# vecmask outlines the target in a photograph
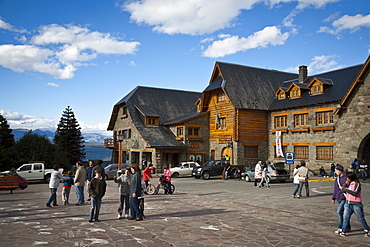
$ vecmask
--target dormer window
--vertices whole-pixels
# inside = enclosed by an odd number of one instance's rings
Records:
[[[217,96],[217,102],[221,102],[226,100],[226,96],[225,93],[221,92],[223,93],[218,93]]]
[[[275,92],[275,96],[276,95],[278,100],[281,100],[286,98],[286,94],[284,90],[285,89],[280,88]]]
[[[323,85],[321,83],[317,82],[313,84],[311,88],[311,95],[320,94],[324,93],[323,92]]]
[[[296,87],[292,89],[290,93],[290,98],[297,98],[301,96],[301,90],[297,87]]]
[[[146,126],[158,126],[159,122],[159,117],[151,117],[147,116],[146,118],[145,116],[146,123],[145,121]]]
[[[323,78],[313,78],[307,86],[310,90],[310,93],[312,96],[315,95],[323,94],[324,92],[324,88],[331,86],[335,85],[334,84],[332,80]]]

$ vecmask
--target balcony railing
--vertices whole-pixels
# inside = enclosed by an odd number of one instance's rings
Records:
[[[104,139],[104,148],[114,149],[115,147],[114,138],[107,138],[109,139]]]

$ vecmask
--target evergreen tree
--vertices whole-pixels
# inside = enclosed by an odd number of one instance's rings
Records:
[[[14,135],[12,134],[12,130],[8,124],[6,118],[4,118],[0,113],[0,170],[6,170],[10,169],[13,165],[13,161],[11,157],[10,153],[15,143],[14,139]]]
[[[70,106],[68,106],[63,113],[56,130],[54,138],[54,142],[57,147],[60,151],[65,153],[68,160],[69,160],[69,165],[68,163],[69,168],[73,166],[76,162],[85,156],[84,147],[84,141],[81,133],[81,129]]]

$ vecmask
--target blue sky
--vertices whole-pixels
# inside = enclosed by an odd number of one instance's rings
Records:
[[[299,65],[307,65],[311,75],[325,71],[364,63],[370,53],[370,5],[368,0],[177,0],[133,0],[129,1],[107,0],[67,0],[59,1],[37,0],[0,0],[0,113],[6,117],[12,128],[45,129],[54,130],[65,108],[71,106],[84,132],[110,133],[106,131],[113,105],[138,85],[196,91],[202,91],[208,84],[215,62],[220,61],[283,71],[297,72]]]

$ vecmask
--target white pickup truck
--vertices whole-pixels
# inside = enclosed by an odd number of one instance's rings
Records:
[[[29,181],[32,180],[44,180],[47,184],[50,180],[51,173],[54,169],[45,169],[43,163],[31,163],[29,164],[24,164],[21,166],[16,170],[17,174],[18,174]],[[60,169],[61,174],[63,171],[63,169]]]

